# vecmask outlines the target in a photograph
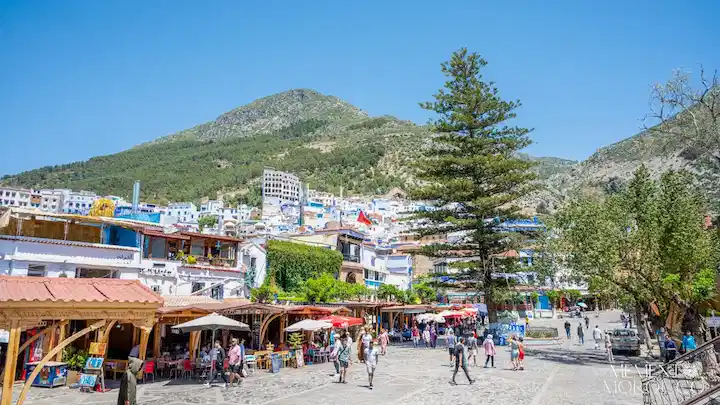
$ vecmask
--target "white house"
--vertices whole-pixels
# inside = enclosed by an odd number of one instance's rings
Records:
[[[197,208],[194,203],[190,202],[182,202],[178,203],[170,203],[164,211],[163,213],[171,217],[177,218],[178,222],[183,223],[197,223],[198,218],[199,214]]]
[[[256,288],[261,286],[265,280],[267,273],[267,253],[266,249],[256,242],[251,241],[243,243],[240,247],[241,248],[242,260],[247,272],[246,282],[248,288]]]

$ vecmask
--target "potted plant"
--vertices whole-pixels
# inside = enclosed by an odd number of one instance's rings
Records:
[[[291,349],[292,354],[296,359],[298,355],[297,350],[301,351],[299,355],[301,359],[303,355],[302,350],[303,338],[300,333],[295,332],[288,336],[288,344]],[[294,362],[296,369],[298,366],[297,362]]]
[[[79,375],[83,369],[89,356],[88,352],[85,350],[77,348],[73,346],[68,346],[63,351],[62,361],[67,364],[68,368],[66,381],[66,385],[71,386],[79,381]]]

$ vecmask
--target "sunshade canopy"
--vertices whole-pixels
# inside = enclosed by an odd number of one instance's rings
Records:
[[[216,313],[213,313],[206,316],[195,319],[172,327],[172,328],[181,330],[183,332],[189,332],[205,330],[220,330],[222,329],[244,331],[249,331],[249,326],[246,324]]]
[[[290,332],[303,331],[313,331],[332,328],[334,326],[330,323],[325,321],[321,321],[309,319],[305,319],[291,325],[286,328],[286,331]]]
[[[333,327],[340,328],[361,325],[364,323],[364,320],[361,318],[348,317],[336,315],[329,316],[318,319],[320,321],[325,321],[332,324]]]

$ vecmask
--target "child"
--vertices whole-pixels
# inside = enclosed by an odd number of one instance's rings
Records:
[[[372,390],[373,388],[373,383],[374,373],[377,365],[378,359],[378,352],[375,347],[375,343],[371,340],[369,344],[368,348],[365,349],[365,362],[368,375],[369,383],[369,389]]]
[[[525,354],[524,349],[524,345],[523,341],[525,341],[521,335],[518,339],[519,339],[519,355],[518,360],[519,358],[519,368],[520,370],[524,370],[524,356]]]

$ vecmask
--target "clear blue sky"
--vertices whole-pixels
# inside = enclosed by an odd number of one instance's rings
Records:
[[[222,113],[260,97],[293,88],[310,88],[345,99],[374,115],[388,114],[425,124],[429,114],[416,106],[443,84],[438,65],[461,45],[481,53],[489,62],[487,77],[497,82],[503,97],[522,100],[519,123],[535,129],[530,154],[584,159],[598,148],[635,134],[646,111],[650,84],[667,80],[675,67],[720,68],[720,1],[533,1],[519,2],[470,0],[453,2],[423,1],[253,1],[112,0],[62,1],[0,0],[0,175],[47,165],[64,163],[110,153],[211,120]]]

